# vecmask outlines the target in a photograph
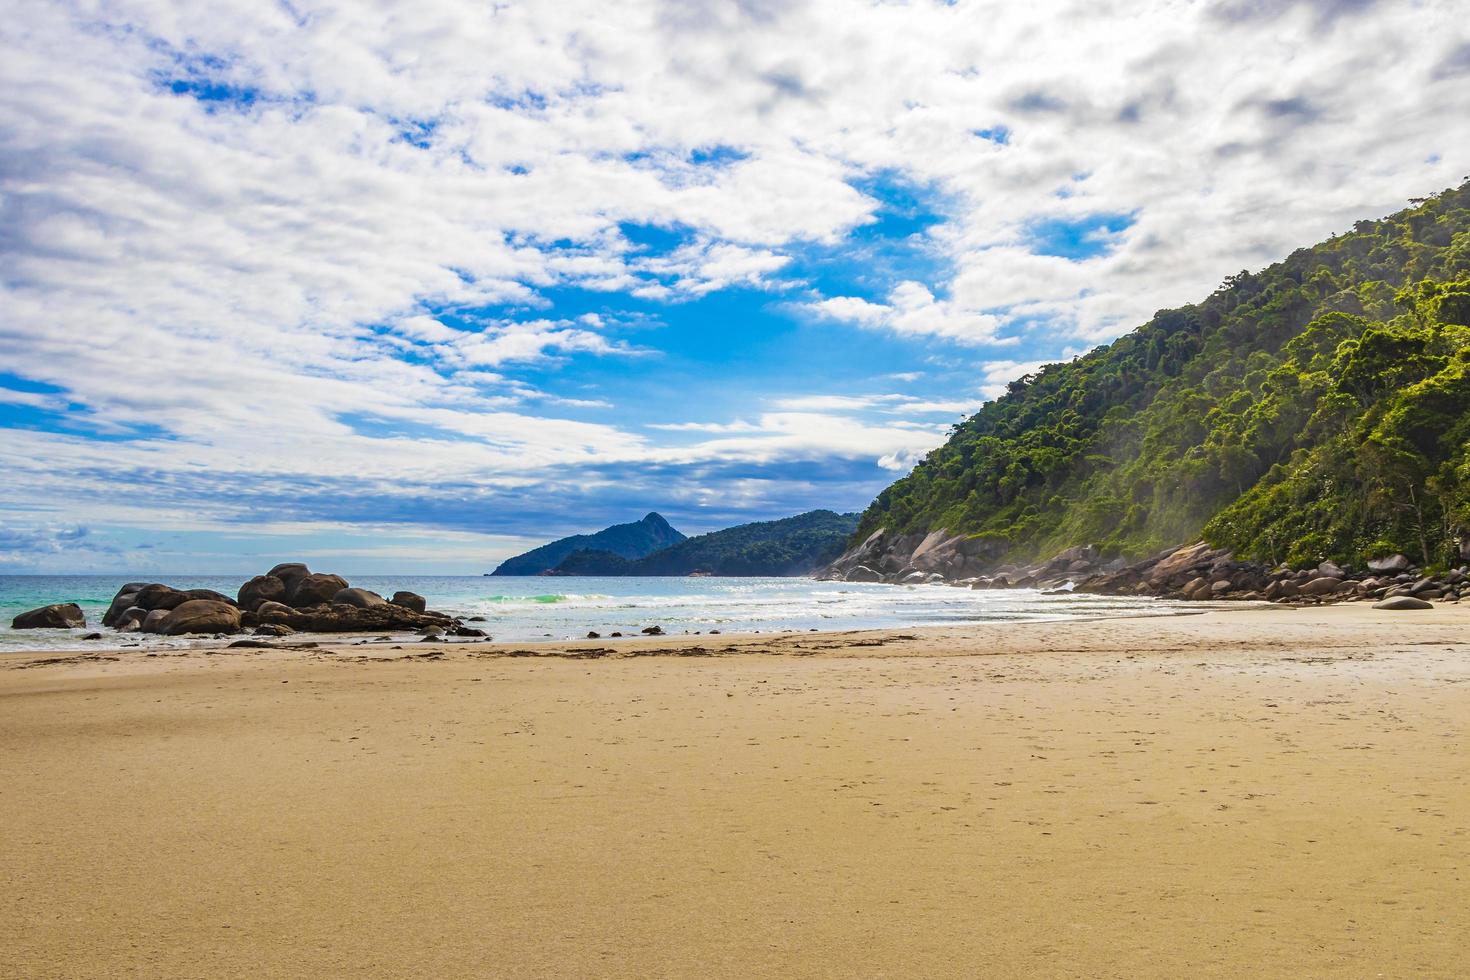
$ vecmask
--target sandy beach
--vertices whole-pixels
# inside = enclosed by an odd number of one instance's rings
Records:
[[[811,977],[824,976],[1460,976],[1470,967],[1470,606],[1392,614],[1354,605],[1308,609],[1255,608],[1184,617],[853,633],[678,637],[507,648],[483,643],[138,652],[0,656],[0,976],[181,976]]]

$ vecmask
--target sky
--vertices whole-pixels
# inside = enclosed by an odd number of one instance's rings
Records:
[[[859,510],[1011,379],[1119,336],[1162,309],[1202,299],[1225,279],[1460,182],[1470,170],[1470,9],[1464,0],[1138,0],[1128,3],[746,0],[312,2],[308,0],[55,0],[8,6],[0,37],[0,573],[256,572],[285,559],[343,572],[478,573],[538,542],[660,512],[687,534],[819,508]]]

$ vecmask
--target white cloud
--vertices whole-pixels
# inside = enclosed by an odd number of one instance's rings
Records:
[[[265,4],[226,0],[18,4],[0,24],[0,360],[6,371],[65,389],[61,396],[0,390],[5,402],[42,410],[77,404],[76,423],[137,439],[103,443],[37,431],[3,430],[6,503],[96,510],[124,489],[138,496],[105,512],[142,521],[150,494],[181,496],[208,472],[303,494],[345,473],[389,497],[431,496],[446,483],[516,488],[555,468],[799,459],[827,453],[898,468],[943,437],[942,428],[880,418],[968,411],[975,389],[857,404],[789,398],[753,422],[669,423],[637,429],[552,418],[557,402],[514,376],[522,366],[580,356],[637,357],[615,314],[563,318],[546,297],[562,286],[676,301],[739,285],[768,289],[807,274],[795,259],[812,243],[838,251],[879,209],[853,182],[888,172],[943,199],[945,220],[925,234],[935,280],[889,282],[876,270],[860,296],[809,296],[814,314],[914,341],[988,345],[1024,340],[1018,360],[1112,337],[1163,307],[1201,298],[1224,277],[1462,179],[1470,119],[1460,0],[1394,4],[1257,3],[1015,4],[793,0],[789,3],[533,2],[509,5],[423,0],[409,18],[385,4]],[[1077,260],[1047,254],[1042,228],[1108,226],[1078,237],[1105,249]],[[988,363],[977,393],[991,398],[1031,364]],[[630,242],[625,225],[664,228],[679,244],[656,253]],[[210,103],[189,95],[189,84],[230,88],[250,98]],[[513,303],[520,315],[477,321],[468,310]],[[250,503],[235,501],[214,517],[249,515]]]

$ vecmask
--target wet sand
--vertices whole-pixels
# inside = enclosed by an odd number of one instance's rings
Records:
[[[1176,618],[786,636],[664,638],[508,648],[485,644],[214,650],[0,656],[0,976],[676,976],[685,977],[950,976],[1464,976],[1470,963],[1470,606],[1385,614],[1357,605],[1307,610],[1257,609]]]

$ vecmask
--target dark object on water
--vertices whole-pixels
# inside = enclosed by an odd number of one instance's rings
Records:
[[[589,631],[586,635],[586,639],[597,639],[601,638],[600,634],[594,631]]]
[[[102,639],[102,633],[94,632],[85,635],[81,638],[86,641],[94,641]]]
[[[614,632],[609,635],[613,638],[620,638],[624,635],[620,632]]]
[[[652,626],[643,628],[641,632],[645,635],[656,636],[665,634],[660,626]]]
[[[450,635],[459,637],[476,638],[484,638],[489,636],[484,630],[461,625],[457,625],[450,631]]]

